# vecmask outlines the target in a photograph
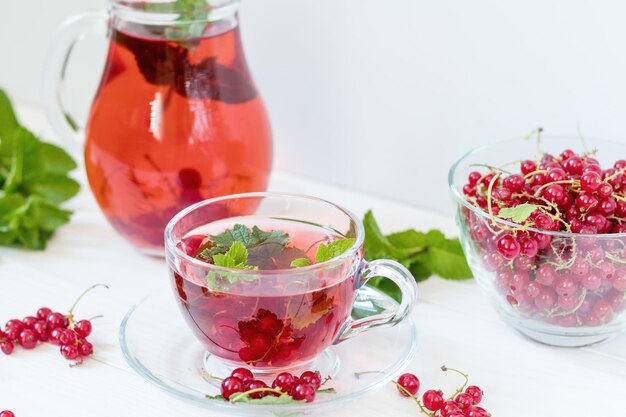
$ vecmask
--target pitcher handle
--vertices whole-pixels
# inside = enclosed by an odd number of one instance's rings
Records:
[[[400,304],[394,309],[386,310],[378,314],[356,320],[350,319],[344,324],[343,331],[335,342],[339,343],[355,336],[376,327],[390,327],[395,325],[407,317],[413,310],[417,297],[417,285],[415,280],[411,273],[403,266],[396,261],[386,260],[375,260],[365,264],[362,271],[361,280],[361,284],[365,284],[371,277],[382,276],[391,280],[400,288],[402,296]]]
[[[70,114],[65,105],[65,91],[64,87],[69,59],[76,43],[90,35],[107,35],[108,17],[107,12],[103,11],[85,13],[75,16],[65,21],[54,36],[50,45],[45,61],[43,79],[43,104],[51,127],[59,138],[67,142],[75,150],[81,150],[84,142],[84,123],[78,122],[76,118]]]

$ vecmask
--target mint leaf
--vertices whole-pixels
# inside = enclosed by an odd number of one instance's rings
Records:
[[[76,164],[68,154],[57,146],[43,142],[34,134],[19,124],[10,101],[4,91],[0,90],[0,245],[11,246],[32,249],[44,249],[48,241],[56,229],[69,221],[71,213],[57,205],[78,193],[79,186],[77,182],[67,176],[68,172],[76,168]]]
[[[413,260],[408,269],[418,283],[423,281],[427,279],[432,275],[432,271],[428,267],[418,260]]]
[[[297,258],[291,262],[290,266],[294,268],[299,268],[308,266],[312,265],[311,259],[307,258]]]
[[[417,256],[417,260],[420,262],[433,273],[445,279],[459,280],[471,278],[472,274],[465,257],[460,242],[456,239],[444,239],[434,241],[429,246],[428,251],[422,253]]]
[[[42,170],[49,174],[66,174],[77,168],[76,162],[61,148],[55,145],[48,143],[41,143],[39,147],[42,155]]]
[[[393,233],[387,236],[387,240],[388,240],[390,244],[397,248],[403,249],[406,251],[413,251],[422,249],[423,247],[427,245],[427,238],[425,234],[412,229],[401,232]]]
[[[228,251],[223,254],[219,254],[215,255],[213,259],[215,265],[224,267],[229,268],[246,270],[255,269],[247,265],[248,256],[248,252],[246,246],[242,242],[236,241],[232,245]]]
[[[213,263],[217,266],[233,269],[246,270],[255,270],[258,268],[247,264],[248,258],[248,251],[244,244],[239,241],[235,241],[226,253],[220,254],[216,254],[213,258]],[[259,277],[255,275],[240,274],[234,271],[210,271],[207,275],[207,284],[209,289],[217,291],[225,291],[238,281],[242,280],[247,281],[253,281]]]
[[[528,203],[524,203],[513,207],[506,207],[501,209],[497,217],[504,219],[510,219],[516,223],[521,223],[527,220],[530,216],[539,206],[535,204]]]
[[[277,397],[270,395],[257,399],[252,398],[248,395],[243,396],[236,401],[236,403],[245,403],[261,405],[281,405],[299,403],[305,402],[301,400],[296,400],[291,397],[287,392]]]
[[[250,263],[259,266],[261,262],[274,256],[280,252],[290,240],[289,236],[282,231],[278,231],[266,232],[255,226],[251,229],[244,225],[240,224],[236,224],[232,229],[229,229],[218,235],[212,235],[210,238],[214,246],[203,251],[200,256],[211,262],[215,255],[226,252],[230,248],[234,242],[241,242],[250,252]]]
[[[398,286],[394,282],[387,278],[378,276],[372,278],[367,281],[366,285],[370,287],[376,288],[392,298],[397,302],[401,302],[402,296],[401,292]]]
[[[404,253],[400,250],[392,245],[390,241],[381,232],[371,210],[366,213],[363,221],[366,237],[364,246],[366,259],[373,259],[386,258],[396,260],[404,259]]]
[[[8,138],[19,125],[14,111],[10,100],[6,93],[0,88],[0,141],[9,140]]]
[[[351,248],[355,244],[355,239],[351,238],[346,238],[333,241],[328,245],[321,243],[318,247],[317,252],[315,258],[315,263],[320,263],[325,262],[334,258],[342,254]]]
[[[80,189],[80,185],[74,180],[64,175],[56,175],[52,174],[47,176],[46,178],[40,178],[27,181],[23,185],[23,189],[26,193],[40,196],[45,198],[54,203],[61,203],[76,195]]]

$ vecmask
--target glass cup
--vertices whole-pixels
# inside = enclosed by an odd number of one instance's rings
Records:
[[[415,304],[418,288],[410,272],[400,264],[391,260],[364,261],[363,256],[364,230],[360,219],[347,210],[327,201],[308,196],[266,193],[249,193],[216,198],[195,204],[182,211],[171,220],[165,230],[166,258],[174,294],[185,320],[197,338],[207,348],[209,360],[217,360],[227,367],[248,366],[256,373],[269,374],[307,366],[329,347],[377,327],[392,326],[408,317]],[[224,268],[201,261],[187,254],[184,246],[189,237],[200,233],[214,235],[232,228],[236,223],[268,230],[282,230],[295,240],[304,234],[332,235],[336,238],[352,237],[355,241],[348,250],[328,261],[299,268],[280,266],[275,269],[244,270]],[[383,276],[391,280],[402,290],[402,300],[400,304],[391,301],[368,317],[353,319],[351,315],[352,308],[364,284],[374,276]],[[209,283],[217,277],[228,278],[228,287],[216,289]]]

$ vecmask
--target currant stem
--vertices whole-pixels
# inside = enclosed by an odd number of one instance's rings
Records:
[[[285,394],[284,392],[278,389],[266,387],[262,388],[257,388],[236,394],[235,396],[231,397],[229,401],[232,403],[236,402],[242,398],[248,395],[256,393],[267,392],[277,393],[277,394],[281,395]]]
[[[77,305],[84,296],[89,292],[94,289],[98,287],[106,287],[104,288],[108,289],[110,288],[105,284],[99,283],[93,285],[88,288],[79,296],[70,309],[68,313],[68,316],[72,317],[73,316],[73,312]]]
[[[399,389],[415,401],[420,408],[422,413],[423,413],[430,416],[434,416],[434,413],[430,413],[425,409],[421,403],[418,398],[417,398],[405,388],[396,381],[392,381],[398,388]]]
[[[333,388],[326,388],[324,389],[320,389],[315,392],[317,393],[322,393],[335,394],[338,392]]]
[[[189,371],[205,379],[212,379],[220,381],[223,381],[224,379],[210,374],[204,373],[200,373],[189,369]]]
[[[450,368],[445,365],[441,366],[441,370],[445,372],[448,371],[456,372],[457,373],[464,377],[465,381],[463,385],[458,389],[455,392],[448,400],[452,400],[465,389],[469,381],[469,375],[459,370],[452,368]]]

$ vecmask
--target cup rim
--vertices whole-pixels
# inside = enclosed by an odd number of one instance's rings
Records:
[[[271,192],[249,192],[222,196],[204,200],[189,206],[177,213],[168,223],[164,232],[165,249],[166,255],[170,254],[191,264],[209,270],[228,272],[235,272],[239,275],[255,275],[259,276],[280,275],[299,275],[339,265],[356,253],[364,243],[365,235],[363,223],[353,212],[339,205],[324,199],[303,194]],[[173,227],[185,216],[199,208],[222,201],[244,198],[265,198],[263,197],[306,200],[331,206],[347,215],[355,225],[356,233],[355,241],[351,247],[342,254],[327,261],[298,268],[286,268],[270,270],[246,270],[230,268],[219,266],[202,261],[190,256],[180,249],[172,237]]]
[[[517,143],[526,140],[523,138],[516,138],[478,146],[471,149],[465,153],[453,163],[448,172],[448,185],[453,196],[459,203],[476,214],[484,218],[504,226],[516,228],[523,227],[523,231],[528,231],[557,237],[596,238],[622,238],[626,237],[626,233],[613,233],[591,234],[557,231],[552,231],[530,227],[523,226],[517,223],[497,217],[492,218],[486,211],[469,203],[459,191],[454,183],[456,170],[470,156],[496,146]],[[626,147],[623,143],[617,141],[598,138],[584,138],[595,143],[604,143],[612,145]],[[540,140],[545,141],[569,139],[575,139],[575,136],[559,135],[542,135]]]

